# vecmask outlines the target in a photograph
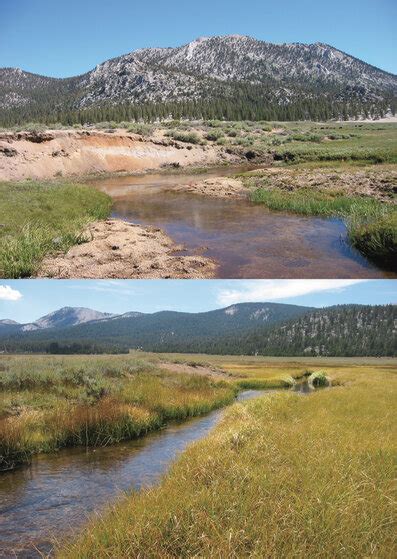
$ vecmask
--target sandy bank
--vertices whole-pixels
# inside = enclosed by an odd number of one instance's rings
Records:
[[[120,279],[147,278],[206,278],[213,277],[216,267],[215,263],[211,260],[202,256],[189,256],[175,254],[179,251],[183,250],[183,246],[175,244],[170,238],[159,229],[137,225],[117,220],[109,220],[91,224],[84,233],[87,242],[73,247],[64,255],[53,257],[48,257],[43,261],[38,277],[71,278],[116,278]]]
[[[156,169],[170,165],[180,166],[197,165],[214,165],[223,162],[235,163],[239,161],[238,156],[226,152],[223,147],[212,145],[193,145],[167,138],[146,138],[120,130],[110,132],[81,130],[49,130],[45,132],[35,132],[4,133],[0,135],[0,181],[14,181],[28,179],[51,179],[57,177],[74,177],[105,173],[131,173]]]
[[[188,192],[196,194],[221,198],[246,198],[248,195],[248,190],[240,180],[229,177],[217,177],[203,180],[202,181],[192,182],[186,185],[179,185],[173,189],[173,191]]]

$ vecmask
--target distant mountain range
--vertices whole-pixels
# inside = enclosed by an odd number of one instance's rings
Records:
[[[64,307],[60,309],[42,317],[32,323],[20,324],[11,320],[0,320],[0,335],[9,332],[24,332],[47,329],[54,328],[64,328],[86,323],[92,321],[109,318],[113,316],[112,314],[99,312],[91,309],[85,308]]]
[[[134,312],[117,315],[95,311],[90,309],[66,307],[43,317],[30,324],[19,324],[9,320],[0,320],[0,350],[62,353],[81,352],[127,351],[131,349],[166,352],[194,352],[229,354],[297,355],[368,355],[379,356],[396,355],[397,314],[395,305],[378,306],[346,305],[317,309],[309,307],[272,303],[241,303],[217,310],[201,313],[189,313],[166,311],[149,314]]]
[[[39,117],[46,114],[61,118],[64,112],[95,107],[148,103],[152,104],[206,102],[212,105],[221,100],[228,100],[232,105],[241,99],[250,108],[259,103],[270,108],[305,105],[309,111],[310,100],[330,107],[338,103],[348,103],[348,110],[353,111],[352,105],[373,104],[386,110],[395,104],[397,93],[397,76],[370,65],[331,46],[323,43],[305,44],[273,44],[247,36],[232,35],[213,37],[202,37],[178,48],[144,48],[107,61],[83,75],[61,79],[37,75],[15,68],[0,68],[0,107],[4,118],[6,113],[28,117]]]

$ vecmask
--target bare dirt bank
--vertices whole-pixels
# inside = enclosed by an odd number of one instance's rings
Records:
[[[91,224],[85,232],[84,237],[88,239],[85,243],[72,247],[66,254],[53,257],[47,257],[43,262],[37,277],[72,278],[115,278],[119,279],[148,278],[206,278],[213,277],[216,267],[215,263],[210,259],[202,256],[195,256],[177,255],[177,251],[183,250],[183,246],[177,245],[165,234],[159,229],[137,225],[117,220],[108,220]]]
[[[226,152],[223,147],[212,145],[193,145],[163,137],[144,138],[136,134],[128,133],[125,129],[110,132],[81,130],[49,130],[45,132],[34,132],[4,133],[0,135],[0,181],[15,181],[27,179],[51,179],[55,177],[82,176],[105,173],[131,173],[156,169],[170,165],[180,166],[197,165],[214,165],[223,162],[233,163],[239,160],[237,156]]]
[[[242,181],[231,177],[214,177],[216,178],[211,178],[200,181],[188,183],[187,185],[179,185],[173,188],[173,191],[188,192],[201,195],[222,198],[247,198],[249,191],[243,184]]]
[[[222,380],[229,379],[232,375],[223,370],[218,367],[213,366],[209,364],[197,364],[191,365],[187,363],[173,363],[168,361],[159,364],[160,368],[174,373],[178,373],[195,375],[199,376],[210,377],[217,380]]]

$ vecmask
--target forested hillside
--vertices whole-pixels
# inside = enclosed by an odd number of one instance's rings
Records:
[[[301,355],[358,356],[363,355],[374,356],[397,355],[397,313],[395,305],[379,306],[343,305],[313,311],[272,329],[259,329],[242,337],[239,341],[232,338],[223,340],[218,347],[214,344],[215,353],[234,353],[288,356]]]
[[[166,311],[152,314],[127,313],[126,315],[106,317],[69,327],[57,327],[23,331],[23,325],[5,325],[0,332],[0,348],[7,352],[92,353],[126,351],[133,349],[163,352],[178,352],[289,356],[312,355],[339,356],[396,356],[397,311],[395,305],[378,306],[348,305],[319,309],[271,303],[244,303],[210,312],[193,314]]]

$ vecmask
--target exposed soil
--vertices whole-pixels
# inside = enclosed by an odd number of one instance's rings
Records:
[[[244,158],[243,154],[229,153],[221,146],[209,145],[193,145],[158,136],[147,138],[120,129],[114,131],[62,130],[39,132],[4,133],[0,135],[0,181],[15,181],[27,179],[44,180],[59,177],[75,177],[108,173],[131,173],[147,171],[169,166],[182,167],[191,165],[204,166],[222,163],[237,163]]]
[[[65,254],[44,258],[38,277],[69,278],[115,278],[122,279],[145,278],[209,278],[214,276],[216,265],[211,259],[201,256],[190,256],[174,254],[178,251],[183,250],[184,246],[175,244],[170,237],[157,228],[141,226],[118,220],[109,220],[91,224],[84,233],[87,242],[73,247]]]
[[[216,367],[209,365],[190,365],[187,363],[177,363],[166,362],[159,364],[159,368],[176,373],[187,373],[189,374],[210,377],[219,380],[224,380],[232,375]]]
[[[346,195],[369,196],[379,200],[388,201],[393,201],[393,197],[397,192],[397,168],[375,167],[369,168],[346,170],[328,168],[324,169],[318,168],[300,168],[288,169],[279,167],[260,169],[247,174],[250,178],[249,182],[250,186],[264,186],[267,190],[278,189],[286,191],[292,191],[304,188],[310,188],[332,193],[336,195]]]
[[[186,185],[179,185],[173,189],[174,191],[187,192],[196,194],[221,198],[247,198],[249,191],[243,184],[241,180],[236,179],[229,177],[215,177],[196,182],[192,182]]]

